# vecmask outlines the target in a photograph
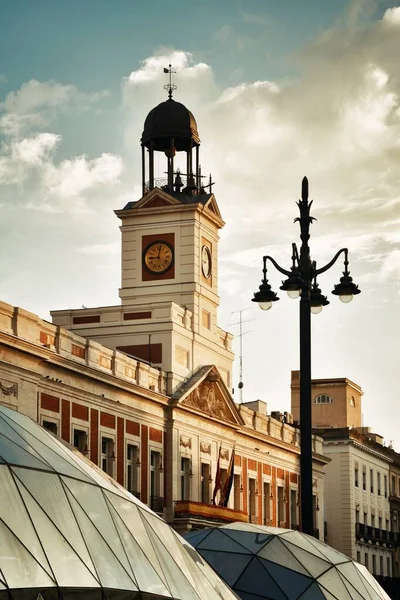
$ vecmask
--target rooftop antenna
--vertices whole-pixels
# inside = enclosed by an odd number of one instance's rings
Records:
[[[173,65],[169,64],[169,67],[163,69],[164,74],[169,74],[169,82],[165,85],[163,86],[164,88],[168,93],[168,97],[171,101],[172,97],[172,93],[177,89],[176,85],[172,83],[172,74],[177,74],[175,73],[177,72],[172,70],[172,66]]]
[[[239,400],[241,404],[243,401],[243,389],[244,385],[243,380],[243,336],[251,331],[243,331],[243,324],[255,320],[251,319],[243,320],[243,313],[248,310],[251,310],[248,308],[244,309],[241,309],[232,313],[232,315],[239,314],[239,321],[228,325],[229,326],[239,325],[239,334],[233,337],[238,337],[240,345],[239,364],[239,381],[238,385],[239,393]]]

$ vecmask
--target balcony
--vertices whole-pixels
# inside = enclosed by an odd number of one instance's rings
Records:
[[[390,546],[394,544],[399,546],[399,534],[378,528],[370,526],[360,523],[356,523],[355,528],[356,539],[362,541],[368,542],[369,541],[377,543],[385,544]]]
[[[215,505],[206,504],[199,502],[185,500],[175,502],[174,513],[174,527],[177,520],[183,524],[187,524],[191,523],[197,526],[202,522],[206,525],[212,523],[219,523],[223,524],[237,521],[248,522],[248,514],[241,511]]]
[[[150,509],[159,514],[163,514],[164,505],[163,498],[164,497],[154,496],[150,496]]]

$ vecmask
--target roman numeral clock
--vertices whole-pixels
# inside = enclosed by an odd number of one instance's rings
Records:
[[[150,274],[164,274],[172,267],[174,260],[174,251],[171,245],[162,240],[158,240],[155,242],[151,242],[145,249],[143,255],[143,264]]]

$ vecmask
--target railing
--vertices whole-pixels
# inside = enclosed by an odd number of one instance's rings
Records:
[[[155,496],[150,496],[150,509],[157,513],[163,513],[164,504],[163,499],[163,497]]]
[[[370,526],[360,523],[356,523],[355,528],[355,533],[357,539],[363,538],[368,541],[369,540],[376,542],[398,545],[400,544],[400,534],[396,532],[393,532]]]

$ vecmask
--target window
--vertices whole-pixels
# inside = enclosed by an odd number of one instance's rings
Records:
[[[384,568],[383,564],[384,565],[383,557],[381,554],[380,559],[380,571],[379,573],[382,577],[384,574]]]
[[[88,435],[87,437],[87,433],[85,430],[75,429],[74,427],[73,436],[73,443],[74,447],[78,449],[81,452],[86,454],[88,452],[87,441]]]
[[[375,515],[371,515],[371,527],[373,527],[374,529],[375,525]]]
[[[57,435],[58,429],[57,424],[54,422],[46,420],[43,420],[43,424],[42,422],[44,428],[49,431],[55,435]]]
[[[163,513],[163,498],[160,497],[161,485],[161,477],[160,477],[162,470],[161,454],[157,451],[150,451],[150,505],[151,509],[158,513]]]
[[[234,474],[234,478],[233,482],[234,490],[233,489],[234,495],[234,510],[241,510],[241,476],[238,474]]]
[[[381,475],[378,471],[377,476],[377,492],[378,496],[381,495]]]
[[[391,572],[390,557],[387,557],[386,574],[387,577],[389,577],[391,576]]]
[[[364,522],[363,520],[364,525],[367,525],[368,523],[368,513],[366,512],[364,512]]]
[[[355,487],[358,487],[358,466],[355,466],[354,474],[355,482]]]
[[[205,504],[210,504],[210,465],[207,463],[201,463],[201,502]]]
[[[364,563],[366,568],[369,569],[368,553],[365,553],[364,556]]]
[[[388,496],[388,482],[387,475],[384,475],[384,495],[386,499]]]
[[[372,556],[372,571],[373,575],[376,575],[376,556],[374,553]]]
[[[351,396],[349,402],[351,407],[355,407],[355,401],[354,396]]]
[[[326,404],[333,403],[333,401],[332,397],[327,394],[320,394],[314,399],[314,403],[317,404]]]
[[[105,437],[101,437],[101,466],[102,470],[112,477],[113,477],[114,465],[115,458],[114,447],[114,443],[113,439]]]
[[[396,478],[393,474],[392,479],[392,487],[391,494],[392,496],[396,496]]]
[[[370,489],[371,493],[374,493],[374,474],[373,469],[370,469]]]
[[[363,491],[366,491],[366,472],[367,471],[363,470],[362,477],[362,485]]]
[[[361,552],[359,551],[357,551],[357,562],[361,563]]]
[[[270,506],[271,498],[270,483],[266,482],[264,482],[263,487],[263,507],[264,519],[263,521],[264,525],[269,525],[271,516],[270,515]]]
[[[139,454],[139,448],[135,445],[131,444],[127,444],[126,451],[126,486],[129,492],[133,493],[135,496],[139,497],[138,486],[138,469],[140,465]]]
[[[190,500],[190,487],[191,465],[191,459],[186,457],[181,457],[181,481],[180,500]]]
[[[381,529],[382,529],[382,517],[378,517],[378,528]]]
[[[249,483],[248,497],[249,517],[249,521],[252,522],[256,522],[256,497],[255,493],[256,489],[256,483],[255,479],[249,479],[248,483]]]
[[[279,485],[277,490],[278,494],[278,527],[283,525],[285,521],[284,498],[284,488],[280,486]]]
[[[290,516],[291,520],[290,527],[293,529],[297,527],[297,491],[295,490],[291,490],[290,493]]]
[[[389,531],[389,521],[387,518],[385,522],[385,527],[386,531]]]

